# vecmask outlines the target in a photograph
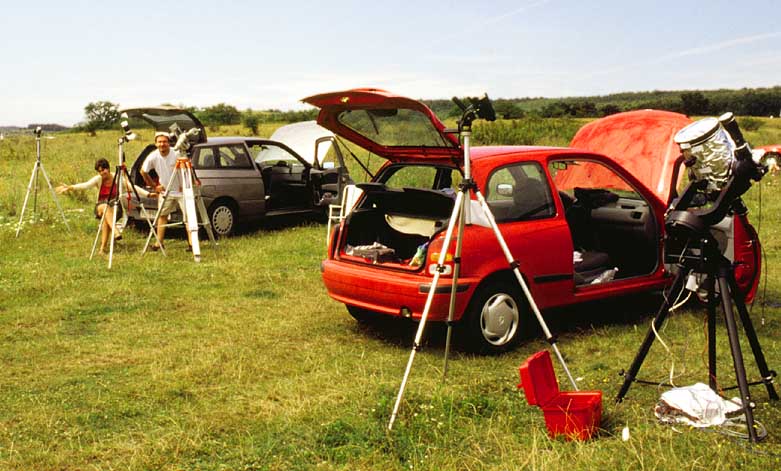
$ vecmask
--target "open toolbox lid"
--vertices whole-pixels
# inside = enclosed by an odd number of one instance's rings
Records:
[[[560,392],[556,377],[553,368],[549,352],[547,350],[543,350],[529,357],[519,368],[520,371],[521,383],[518,384],[518,388],[523,388],[529,404],[543,406],[549,403],[558,396]]]

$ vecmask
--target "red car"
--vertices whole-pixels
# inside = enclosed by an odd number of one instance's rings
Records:
[[[684,114],[648,110],[615,115],[590,123],[577,132],[570,148],[515,146],[472,147],[471,156],[473,178],[486,199],[540,310],[664,287],[671,280],[664,262],[664,214],[678,180],[676,162],[679,152],[671,137],[690,121]],[[419,102],[376,89],[357,89],[308,97],[304,101],[320,108],[318,124],[387,160],[369,183],[357,184],[364,191],[350,213],[331,233],[326,258],[321,264],[322,276],[330,297],[345,304],[350,314],[361,322],[382,315],[421,318],[463,171],[463,151],[457,135],[449,133],[429,108]],[[481,222],[481,211],[473,199],[472,222],[465,227],[461,268],[454,315],[468,348],[492,354],[510,349],[537,324],[490,228]],[[743,268],[738,277],[745,291],[757,284],[758,244],[747,220],[736,217],[724,223],[724,248]],[[428,316],[431,321],[447,320],[453,266],[447,263]],[[455,241],[448,252],[455,253]]]

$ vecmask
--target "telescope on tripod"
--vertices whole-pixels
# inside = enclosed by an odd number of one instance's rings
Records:
[[[22,227],[25,213],[31,192],[33,193],[33,218],[34,220],[37,204],[39,170],[43,175],[46,183],[68,231],[71,231],[53,187],[43,165],[41,158],[41,138],[42,130],[41,126],[37,126],[34,131],[36,143],[36,161],[34,165],[23,204],[15,236],[18,237]]]
[[[746,294],[737,287],[733,263],[723,254],[713,230],[724,218],[733,218],[734,223],[746,223],[747,209],[740,197],[752,186],[752,182],[761,180],[768,169],[759,156],[755,156],[746,142],[732,113],[727,113],[718,118],[706,118],[695,122],[677,132],[675,139],[681,150],[684,164],[689,170],[690,183],[678,199],[674,200],[665,217],[666,240],[665,245],[665,261],[674,266],[675,277],[655,318],[628,371],[622,373],[624,380],[615,402],[622,402],[632,383],[637,381],[636,376],[678,293],[685,289],[695,290],[702,288],[707,294],[707,327],[709,382],[710,388],[716,390],[716,305],[720,298],[724,315],[734,369],[747,426],[748,440],[755,442],[762,438],[757,433],[753,416],[755,405],[750,398],[749,385],[764,384],[771,400],[779,399],[772,382],[777,372],[769,370],[745,303]],[[758,382],[748,383],[733,307],[737,310],[761,377]]]
[[[473,120],[480,119],[494,122],[496,115],[492,104],[486,94],[481,98],[468,98],[468,105],[454,97],[453,101],[463,111],[456,130],[447,130],[446,132],[459,134],[462,141],[464,178],[460,184],[449,220],[442,248],[439,255],[434,276],[431,282],[412,348],[388,425],[388,431],[392,429],[397,416],[416,353],[420,349],[424,331],[440,277],[446,271],[445,263],[449,247],[455,234],[456,246],[450,291],[443,377],[447,374],[447,364],[451,342],[453,321],[455,312],[455,298],[460,274],[465,225],[472,223],[470,211],[471,194],[474,194],[481,210],[501,250],[546,338],[562,366],[574,389],[579,389],[556,344],[556,339],[551,333],[520,271],[520,263],[513,256],[490,208],[472,176],[471,147],[471,133]]]

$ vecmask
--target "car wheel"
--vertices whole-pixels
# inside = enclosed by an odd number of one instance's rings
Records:
[[[216,235],[220,237],[225,237],[230,235],[234,231],[236,224],[236,211],[232,205],[226,202],[216,202],[210,209],[209,215],[212,228]]]
[[[529,329],[529,319],[527,306],[523,299],[520,287],[504,281],[486,283],[477,290],[469,304],[461,325],[466,341],[466,348],[479,353],[492,354],[502,353],[514,348]]]

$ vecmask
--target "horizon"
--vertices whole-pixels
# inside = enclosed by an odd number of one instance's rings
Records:
[[[606,97],[614,95],[628,94],[665,93],[702,92],[706,93],[720,91],[739,91],[747,88],[751,90],[772,89],[781,85],[774,85],[774,86],[750,88],[746,87],[740,88],[723,88],[707,90],[698,89],[682,90],[653,90],[631,91],[619,91],[603,95],[574,96],[554,97],[490,97],[491,101],[502,100],[559,100],[584,99]],[[54,122],[33,122],[22,124],[6,124],[0,123],[0,129],[18,128],[19,129],[28,129],[32,126],[36,125],[47,126],[62,126],[66,128],[72,128],[78,126],[81,122],[70,125],[66,125]],[[419,97],[415,100],[426,101],[432,101],[439,100],[450,101],[452,98],[421,98]],[[290,111],[294,111],[294,109],[270,109],[258,109],[252,111],[259,112],[264,112],[274,110],[285,112]],[[203,109],[211,105],[206,106],[179,104],[174,106],[189,107],[195,107],[199,109]],[[241,112],[245,111],[236,107]],[[224,104],[231,105],[229,102]],[[778,115],[781,116],[781,110]]]
[[[310,108],[299,100],[313,94],[358,87],[382,88],[400,95],[431,100],[486,94],[495,99],[598,97],[619,93],[768,88],[781,84],[781,29],[762,19],[777,17],[778,5],[770,0],[747,1],[736,9],[733,2],[716,0],[708,5],[665,0],[644,6],[606,0],[598,12],[588,5],[565,0],[491,1],[478,5],[461,0],[450,0],[446,7],[402,0],[368,12],[358,0],[335,0],[326,4],[302,2],[273,3],[235,0],[216,5],[204,0],[193,0],[165,15],[156,15],[158,3],[142,0],[130,7],[81,1],[74,5],[44,0],[31,4],[14,4],[5,8],[6,25],[0,29],[0,43],[8,45],[3,58],[8,73],[0,83],[0,127],[47,123],[72,126],[84,120],[84,107],[91,102],[106,100],[124,107],[171,103],[204,108],[224,102],[243,110],[298,110]]]

